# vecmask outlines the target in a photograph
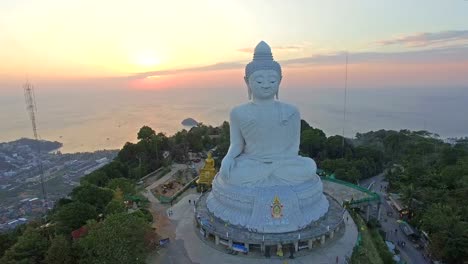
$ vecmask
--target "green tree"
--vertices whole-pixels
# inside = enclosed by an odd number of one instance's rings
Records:
[[[163,157],[162,156],[162,147],[161,149],[162,140],[159,136],[155,135],[149,140],[147,148],[146,146],[147,152],[147,162],[149,165],[150,170],[153,171],[161,167]]]
[[[123,163],[118,160],[114,160],[100,169],[105,172],[109,179],[125,177],[128,177],[128,166],[124,163]]]
[[[153,221],[153,217],[151,213],[146,209],[142,208],[140,208],[140,209],[133,212],[132,214],[143,219],[149,223],[152,223]]]
[[[156,135],[155,131],[151,128],[148,126],[143,126],[139,131],[137,135],[137,139],[142,140],[149,141],[151,138],[152,137]]]
[[[105,172],[101,170],[97,170],[81,178],[80,182],[83,183],[88,182],[86,183],[97,185],[95,186],[103,187],[106,185],[109,180],[109,179]]]
[[[113,191],[109,189],[105,188],[98,187],[94,185],[86,184],[77,187],[72,190],[71,196],[73,200],[89,204],[94,206],[98,212],[103,212],[104,209],[111,200],[113,196]]]
[[[158,141],[158,145],[161,150],[168,150],[170,149],[170,145],[169,138],[163,133],[158,133],[157,135]]]
[[[432,205],[424,216],[422,226],[429,234],[431,241],[431,251],[435,256],[448,262],[449,263],[462,263],[468,256],[468,223],[465,221],[461,221],[458,210],[455,209],[447,205],[437,204]]]
[[[65,234],[70,234],[74,230],[79,228],[85,224],[88,219],[96,219],[97,215],[96,209],[92,205],[78,201],[76,201],[65,205],[59,208],[57,212],[53,215],[52,219],[57,223],[56,229],[58,233]]]
[[[346,170],[342,168],[339,168],[335,170],[334,173],[336,177],[337,178],[342,179],[346,179]]]
[[[181,144],[186,143],[187,137],[188,132],[184,129],[183,130],[176,132],[176,133],[173,138],[174,138],[175,144]]]
[[[171,153],[172,157],[173,160],[177,162],[182,163],[186,161],[186,150],[184,144],[178,144],[173,146]]]
[[[195,128],[194,130],[190,130],[187,135],[187,141],[191,150],[195,152],[199,152],[203,150],[202,138],[202,134],[198,131]]]
[[[411,183],[408,185],[403,185],[400,191],[403,204],[405,204],[412,213],[413,209],[413,201],[415,198],[416,192],[413,184]]]
[[[345,179],[353,183],[357,183],[357,180],[360,179],[360,174],[358,170],[354,167],[352,167],[347,171],[346,172]]]
[[[301,119],[301,133],[304,131],[312,128],[305,120]]]
[[[394,131],[390,134],[384,138],[383,143],[385,148],[385,152],[387,153],[390,158],[392,162],[399,159],[401,154],[405,148],[404,146],[409,139],[408,135],[407,137],[408,132],[402,130],[400,133]]]
[[[361,158],[363,159],[356,160],[354,163],[355,167],[359,172],[359,174],[362,176],[359,178],[365,178],[370,177],[375,175],[376,171],[374,167],[376,166],[365,158]]]
[[[134,181],[124,178],[117,178],[109,181],[106,187],[115,191],[118,188],[122,191],[124,195],[131,195],[136,194],[136,187]]]
[[[114,214],[118,213],[122,213],[127,211],[124,202],[123,195],[124,195],[120,188],[118,187],[117,187],[114,193],[114,197],[113,198],[106,207],[105,211],[106,215]]]
[[[126,212],[126,208],[124,203],[123,202],[123,201],[113,199],[106,207],[105,210],[106,215],[116,214],[118,213],[122,213]]]
[[[114,214],[110,216],[89,231],[88,235],[77,242],[81,253],[81,257],[79,263],[92,264],[120,264],[135,263],[133,264],[145,263],[145,259],[148,252],[147,247],[147,242],[145,238],[149,232],[152,232],[148,223],[143,219],[134,215],[133,214]]]
[[[58,235],[52,239],[51,244],[46,254],[45,263],[50,264],[63,264],[65,263],[70,264],[75,263],[75,259],[73,257],[71,245],[70,241],[66,237],[62,235]]]
[[[230,124],[227,122],[225,120],[221,126],[220,136],[218,144],[216,150],[214,154],[219,157],[222,158],[225,156],[229,148],[230,144]]]
[[[213,146],[213,141],[208,134],[204,135],[203,134],[202,140],[202,144],[204,149],[211,149]]]
[[[13,246],[5,252],[5,255],[0,259],[0,263],[11,264],[38,264],[43,262],[48,246],[48,242],[47,238],[42,235],[40,231],[36,228],[28,227],[23,234]]]
[[[373,173],[377,173],[377,171],[381,171],[383,167],[384,155],[383,151],[380,150],[373,147],[365,146],[359,146],[354,149],[354,158],[357,159],[366,159],[370,162],[374,161],[373,162],[374,165],[375,163],[375,168],[371,168],[377,170]],[[373,176],[375,175],[371,175],[369,176]]]
[[[73,202],[73,200],[66,198],[60,198],[55,204],[55,208],[57,209],[65,205]]]
[[[325,134],[322,130],[310,128],[305,130],[301,132],[300,148],[301,152],[307,154],[308,156],[313,158],[317,157],[318,153],[322,151],[325,145],[327,139]]]
[[[334,136],[328,137],[325,145],[326,153],[328,158],[335,159],[343,157],[347,152],[352,154],[352,147],[349,142],[345,139],[344,152],[343,154],[343,137],[338,135]]]
[[[12,246],[16,242],[10,234],[9,232],[4,232],[6,233],[0,233],[0,258],[3,256],[5,251]]]
[[[122,162],[125,163],[129,164],[130,166],[134,166],[138,165],[139,161],[137,155],[142,151],[138,145],[133,143],[127,142],[124,146],[119,152],[117,156],[117,159]]]
[[[20,236],[22,236],[22,235],[29,225],[21,225],[19,226],[18,226],[12,230],[5,232],[0,233],[0,258],[4,255],[5,251],[15,244]]]
[[[468,175],[468,170],[466,170],[459,164],[455,165],[451,165],[447,166],[442,169],[441,174],[442,177],[440,177],[441,182],[450,189],[454,189],[460,186],[458,182],[458,179],[465,174],[466,175]]]

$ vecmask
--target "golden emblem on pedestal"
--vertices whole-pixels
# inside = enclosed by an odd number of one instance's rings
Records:
[[[275,195],[274,200],[271,206],[271,213],[273,218],[281,218],[283,216],[282,212],[283,206],[280,201],[277,195]]]

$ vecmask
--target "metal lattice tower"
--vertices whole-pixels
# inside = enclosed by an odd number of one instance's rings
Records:
[[[342,139],[342,156],[344,159],[345,153],[345,132],[346,120],[347,102],[347,98],[348,70],[348,52],[346,52],[346,58],[345,73],[344,92],[343,112],[343,120]]]
[[[34,137],[37,144],[38,160],[40,172],[40,181],[44,208],[47,210],[48,206],[47,199],[47,195],[44,182],[44,173],[42,161],[40,156],[41,152],[40,139],[37,132],[36,117],[37,110],[36,105],[33,85],[28,81],[23,85],[26,107],[28,112],[31,120]]]

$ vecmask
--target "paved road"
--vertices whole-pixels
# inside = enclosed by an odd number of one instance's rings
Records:
[[[285,256],[283,259],[275,258],[267,259],[263,257],[259,258],[255,258],[247,256],[233,256],[213,248],[201,240],[196,234],[197,231],[194,224],[193,205],[189,203],[200,196],[195,193],[184,196],[177,204],[170,208],[173,213],[169,218],[175,226],[175,239],[165,248],[154,254],[148,258],[147,263],[190,264],[194,263],[209,264],[216,264],[220,263],[231,264],[299,264],[312,263],[323,264],[336,263],[336,258],[338,255],[338,264],[344,263],[344,256],[350,256],[354,245],[357,239],[357,229],[351,217],[346,212],[344,217],[349,219],[345,222],[346,226],[344,235],[331,243],[327,243],[323,246],[314,249],[309,255],[298,257],[295,259],[289,259]]]
[[[415,248],[413,244],[402,232],[397,222],[398,218],[398,212],[387,203],[384,197],[385,191],[388,184],[385,180],[384,173],[378,175],[361,181],[360,184],[361,186],[366,187],[373,182],[374,182],[371,190],[379,194],[381,199],[381,222],[382,228],[387,234],[386,240],[394,242],[400,252],[400,254],[405,261],[409,263],[420,264],[429,263],[423,256],[421,251]],[[397,241],[404,241],[407,245],[403,248],[397,245]],[[393,212],[393,216],[387,216],[386,212]],[[395,234],[395,229],[397,231]]]

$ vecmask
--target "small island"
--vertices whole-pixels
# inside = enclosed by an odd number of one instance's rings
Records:
[[[187,118],[185,119],[180,123],[184,126],[193,127],[193,126],[197,126],[198,124],[198,123],[195,119],[191,118]]]

